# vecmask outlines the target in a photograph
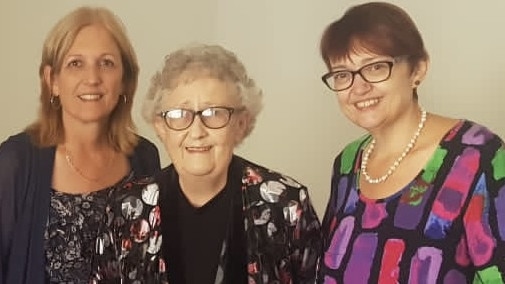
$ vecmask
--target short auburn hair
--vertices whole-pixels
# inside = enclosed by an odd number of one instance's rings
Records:
[[[379,55],[385,55],[393,57],[400,56],[407,56],[412,69],[419,61],[430,59],[426,50],[420,33],[411,17],[401,8],[392,4],[383,2],[371,2],[350,7],[341,18],[333,22],[327,26],[322,36],[320,43],[320,50],[322,58],[328,68],[331,69],[331,61],[344,59],[349,57],[351,53],[362,51],[370,52]]]

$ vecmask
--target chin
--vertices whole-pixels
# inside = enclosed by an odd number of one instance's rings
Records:
[[[203,177],[211,175],[214,172],[214,168],[206,168],[196,167],[198,168],[192,167],[184,167],[182,170],[183,173],[187,175],[198,177]]]

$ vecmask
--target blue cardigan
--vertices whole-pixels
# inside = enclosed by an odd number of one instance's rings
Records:
[[[24,132],[8,138],[0,146],[0,280],[0,284],[14,283],[45,284],[45,260],[44,237],[49,211],[51,184],[56,147],[38,148],[32,144],[28,135]],[[129,158],[131,167],[137,176],[144,175],[151,175],[160,169],[159,153],[154,144],[141,136],[139,143]]]

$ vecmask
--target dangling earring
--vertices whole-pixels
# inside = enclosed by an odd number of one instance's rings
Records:
[[[126,95],[120,95],[120,97],[123,97],[123,103],[126,105],[128,101]]]
[[[51,94],[50,101],[50,103],[53,108],[53,109],[57,110],[61,108],[61,103],[58,95]]]

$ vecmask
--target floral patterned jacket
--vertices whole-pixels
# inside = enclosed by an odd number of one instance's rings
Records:
[[[242,158],[235,156],[232,162],[236,164],[242,173],[241,186],[244,215],[244,227],[246,235],[248,273],[249,283],[314,283],[321,246],[321,239],[320,222],[310,201],[306,187],[289,177],[253,163]],[[223,246],[222,259],[226,256],[226,242]],[[224,263],[222,261],[219,267],[223,267]]]
[[[310,201],[307,188],[291,178],[235,156],[231,165],[238,170],[233,178],[239,179],[235,184],[240,184],[241,195],[247,253],[248,283],[315,283],[316,267],[321,250],[321,239],[320,222]],[[109,280],[111,275],[117,275],[117,271],[124,271],[127,265],[129,274],[118,277],[130,284],[141,276],[149,274],[150,278],[140,283],[165,283],[170,264],[164,261],[160,251],[162,237],[160,231],[160,211],[172,209],[163,205],[163,197],[158,202],[158,194],[167,193],[166,186],[171,186],[166,180],[167,174],[178,175],[172,164],[156,176],[126,183],[121,194],[115,194],[116,208],[109,208],[107,225],[97,243],[97,262],[100,267],[101,274],[95,274],[103,279],[94,283],[116,283]],[[226,238],[223,242],[215,283],[224,283],[229,245]]]
[[[155,284],[168,283],[164,261],[161,256],[161,244],[162,240],[160,224],[160,208],[158,203],[159,189],[157,185],[152,182],[152,178],[139,178],[135,179],[131,177],[109,192],[108,200],[103,221],[98,231],[93,259],[91,284],[103,283],[132,283]]]
[[[321,248],[321,233],[319,220],[309,198],[307,188],[296,181],[282,174],[270,170],[234,155],[232,166],[242,174],[231,178],[241,179],[234,184],[240,184],[241,195],[247,253],[247,270],[249,283],[315,283],[316,268]],[[125,183],[122,188],[112,195],[115,206],[108,208],[105,225],[98,239],[95,263],[97,270],[93,283],[114,283],[120,279],[125,283],[132,283],[136,280],[142,283],[167,283],[166,271],[171,263],[165,263],[160,250],[162,237],[160,227],[164,220],[160,218],[160,210],[170,210],[169,206],[163,206],[163,198],[158,199],[159,195],[167,192],[165,186],[171,186],[167,181],[167,175],[178,175],[171,164],[158,175]],[[215,283],[223,283],[226,272],[226,263],[229,245],[226,238],[223,242]],[[129,275],[119,275],[123,271],[128,271]]]

